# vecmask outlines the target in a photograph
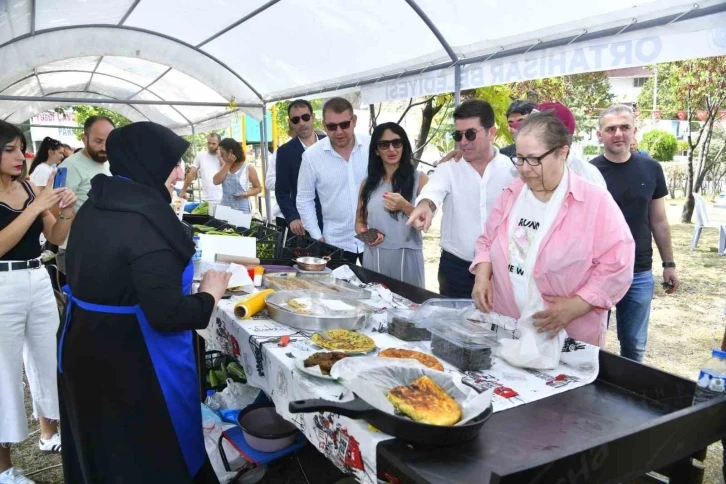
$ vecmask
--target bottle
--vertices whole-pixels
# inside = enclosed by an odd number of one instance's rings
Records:
[[[726,380],[726,351],[718,350],[713,350],[711,357],[702,367],[697,381],[693,404],[698,404],[706,402],[711,399],[724,395]]]
[[[193,239],[195,246],[195,252],[192,258],[192,261],[194,269],[194,280],[201,280],[201,267],[202,251],[200,245],[200,236],[194,236]]]
[[[205,405],[212,411],[217,412],[221,409],[221,405],[216,394],[215,390],[211,389],[207,391],[207,397],[205,401]]]

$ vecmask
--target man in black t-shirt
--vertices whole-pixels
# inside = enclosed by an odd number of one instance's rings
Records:
[[[621,356],[637,361],[642,362],[645,351],[650,310],[654,289],[652,270],[652,239],[654,238],[663,262],[663,284],[668,294],[675,293],[679,284],[676,274],[671,243],[670,227],[666,216],[665,197],[668,193],[663,170],[657,161],[629,151],[636,132],[633,110],[627,106],[615,105],[605,110],[600,116],[598,136],[605,149],[604,153],[590,162],[601,171],[606,181],[608,189],[623,213],[635,242],[635,258],[633,282],[628,292],[616,306],[617,330],[621,348]]]

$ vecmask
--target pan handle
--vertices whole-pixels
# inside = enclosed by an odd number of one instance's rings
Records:
[[[289,413],[301,413],[320,412],[325,411],[349,417],[355,419],[362,419],[369,415],[379,411],[359,398],[353,400],[344,402],[338,402],[322,399],[314,399],[293,401],[289,403]]]

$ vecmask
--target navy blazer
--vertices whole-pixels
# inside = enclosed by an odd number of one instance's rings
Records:
[[[299,213],[296,207],[297,187],[299,171],[301,166],[304,149],[301,141],[296,136],[278,148],[276,158],[276,173],[275,194],[277,202],[288,224],[295,220],[300,219]],[[322,212],[320,202],[316,194],[315,201],[317,214],[320,227],[322,231]],[[318,140],[325,138],[325,135],[318,134]]]

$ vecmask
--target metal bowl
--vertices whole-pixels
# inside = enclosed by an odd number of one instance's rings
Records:
[[[331,257],[316,258],[318,257],[300,257],[294,260],[302,270],[307,271],[320,271],[324,270]]]
[[[356,300],[331,294],[307,291],[278,291],[267,296],[266,301],[268,313],[273,320],[279,323],[298,329],[313,331],[325,331],[333,329],[359,330],[366,326],[372,309]],[[301,297],[310,297],[320,299],[327,299],[340,301],[357,309],[358,315],[322,316],[308,315],[295,313],[283,307],[289,300]]]

